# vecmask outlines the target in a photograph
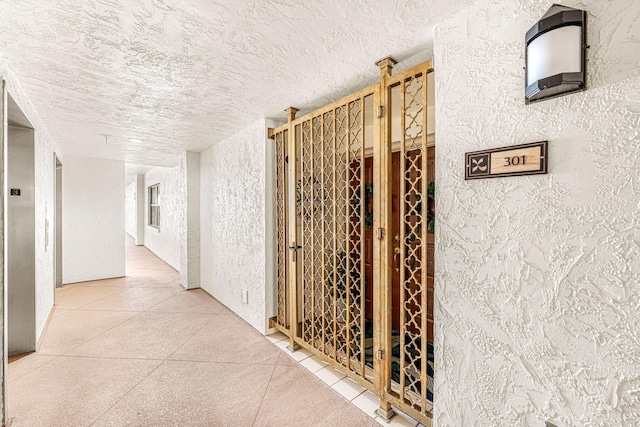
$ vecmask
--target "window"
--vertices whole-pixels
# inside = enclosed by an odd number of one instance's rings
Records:
[[[152,186],[148,187],[149,193],[149,219],[148,223],[150,227],[151,226],[159,228],[160,220],[160,215],[159,192],[159,184],[157,184]]]

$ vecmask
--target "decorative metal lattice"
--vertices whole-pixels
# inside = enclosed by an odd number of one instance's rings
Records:
[[[429,360],[428,353],[427,312],[427,274],[426,267],[428,258],[427,247],[427,180],[426,75],[422,73],[403,79],[400,83],[401,134],[400,147],[401,164],[400,191],[401,196],[400,211],[400,351],[399,393],[401,400],[424,413],[427,402],[427,396],[432,380],[432,373],[428,373],[427,364]]]
[[[364,227],[364,170],[363,99],[361,98],[348,104],[348,129],[347,190],[348,209],[347,214],[347,241],[348,247],[346,263],[347,277],[347,317],[346,340],[349,344],[347,348],[347,367],[365,377],[364,342],[364,318],[363,314],[364,294],[364,267],[363,263]]]
[[[287,195],[285,174],[286,168],[286,157],[287,131],[275,133],[276,153],[276,228],[277,250],[277,323],[281,326],[285,328],[289,327],[287,296],[287,282],[286,265],[287,261],[286,226],[286,203],[285,199]]]
[[[323,115],[322,137],[323,153],[323,169],[322,173],[323,195],[323,233],[324,237],[323,256],[323,282],[324,288],[323,292],[324,308],[323,334],[324,350],[325,354],[334,358],[335,341],[333,336],[335,319],[335,289],[334,285],[336,280],[335,267],[335,216],[334,205],[340,202],[335,199],[335,157],[333,126],[333,110]]]
[[[303,205],[300,228],[303,258],[302,275],[302,308],[301,319],[303,340],[343,366],[364,377],[363,299],[362,230],[363,207],[361,201],[364,190],[364,146],[363,97],[332,108],[299,123],[301,174],[299,184],[299,199]]]
[[[381,82],[299,119],[290,116],[288,124],[272,132],[276,142],[277,310],[277,327],[290,337],[291,344],[305,347],[381,396],[381,406],[393,404],[428,424],[433,400],[433,203],[433,186],[434,149],[427,140],[427,75],[430,65],[426,63],[393,76],[385,75],[385,66]],[[295,240],[299,246],[296,261],[289,263],[287,246]],[[386,254],[394,255],[392,267]],[[294,272],[288,271],[290,265],[296,267]],[[375,194],[377,186],[384,192]]]

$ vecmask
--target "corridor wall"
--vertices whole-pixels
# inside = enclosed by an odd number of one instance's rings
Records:
[[[214,143],[212,147],[202,152],[200,159],[200,232],[200,273],[201,287],[244,319],[261,333],[268,329],[268,318],[274,315],[274,267],[275,241],[273,234],[275,228],[273,194],[275,187],[273,173],[274,141],[267,139],[267,127],[275,127],[275,123],[267,120],[261,120],[224,140]],[[242,301],[242,291],[248,291],[248,303]]]
[[[145,226],[145,246],[175,269],[180,271],[182,237],[185,224],[186,189],[185,174],[181,164],[174,167],[155,167],[145,174],[145,189],[144,193],[145,203],[145,212],[144,216]],[[160,226],[157,228],[149,225],[149,199],[148,188],[159,183],[160,217]]]
[[[137,235],[137,221],[136,190],[137,185],[135,179],[133,182],[128,184],[125,188],[125,232],[135,239]]]
[[[63,167],[63,251],[65,255],[63,261],[63,284],[120,277],[125,276],[125,205],[124,162],[120,161],[70,156],[66,156]]]

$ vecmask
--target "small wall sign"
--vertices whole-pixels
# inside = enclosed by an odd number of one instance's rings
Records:
[[[13,196],[19,196],[21,195],[21,191],[22,190],[13,188],[11,189],[10,190],[10,195]]]
[[[537,174],[546,174],[548,158],[547,149],[548,141],[540,141],[542,142],[531,143],[466,153],[465,156],[465,180],[510,176],[515,176]]]

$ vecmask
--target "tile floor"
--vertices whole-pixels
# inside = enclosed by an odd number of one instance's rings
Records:
[[[278,332],[274,334],[266,337],[268,339],[294,360],[351,403],[380,424],[388,426],[419,427],[424,427],[423,425],[400,411],[396,411],[397,415],[388,422],[377,416],[376,411],[379,406],[380,400],[375,394],[367,390],[340,372],[334,369],[320,358],[303,349],[292,352],[287,348],[289,343],[287,337],[283,334]]]
[[[144,247],[136,247],[127,236],[127,277],[68,285],[56,291],[56,306],[37,353],[11,358],[8,373],[8,414],[10,426],[283,426],[375,426],[385,422],[375,418],[376,397],[334,371],[305,351],[285,352],[281,334],[264,337],[203,290],[184,291],[178,283],[178,274]],[[416,425],[416,421],[396,416],[390,425]]]

